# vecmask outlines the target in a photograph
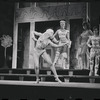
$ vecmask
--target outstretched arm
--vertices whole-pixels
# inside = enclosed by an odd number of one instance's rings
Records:
[[[50,40],[49,43],[52,47],[61,47],[65,45],[67,43],[65,43],[58,45],[54,43]]]
[[[54,36],[52,40],[52,41],[57,44],[59,43],[59,42]]]

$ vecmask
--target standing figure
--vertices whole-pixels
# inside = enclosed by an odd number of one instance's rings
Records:
[[[69,30],[67,30],[65,29],[65,20],[62,20],[60,21],[60,29],[57,30],[56,33],[54,34],[54,37],[58,34],[59,37],[59,42],[58,43],[61,44],[61,43],[68,43],[65,45],[63,47],[57,48],[57,50],[55,55],[55,58],[53,63],[54,66],[57,62],[60,56],[60,54],[62,52],[62,60],[61,60],[63,65],[62,66],[63,68],[67,68],[65,67],[66,64],[65,65],[66,61],[67,61],[68,64],[68,48],[70,48],[71,45],[71,42],[69,38]],[[69,67],[69,66],[68,66]],[[69,68],[68,69],[69,69]]]
[[[50,68],[54,74],[55,80],[56,81],[61,82],[61,81],[58,77],[56,70],[52,63],[52,61],[49,55],[47,54],[46,49],[47,46],[50,45],[54,47],[60,47],[66,45],[64,43],[59,45],[54,44],[51,40],[53,36],[54,31],[52,29],[48,29],[42,34],[43,33],[39,33],[35,31],[34,32],[34,33],[40,36],[37,41],[36,44],[35,48],[34,49],[34,57],[35,59],[34,60],[36,77],[36,81],[38,84],[40,79],[39,78],[39,60],[40,54],[46,62],[51,66]],[[33,38],[34,40],[34,35]]]
[[[78,55],[81,60],[81,64],[82,62],[81,66],[79,65],[81,69],[89,69],[89,49],[87,45],[87,42],[89,38],[89,36],[93,35],[93,33],[90,29],[90,24],[86,22],[85,21],[82,25],[84,30],[80,36],[79,43],[79,50]]]
[[[92,76],[93,75],[97,76],[98,66],[98,60],[100,56],[100,37],[98,33],[98,29],[95,25],[95,27],[93,27],[93,31],[94,35],[89,37],[89,38],[87,42],[88,47],[92,48],[90,50],[90,71],[89,75]]]

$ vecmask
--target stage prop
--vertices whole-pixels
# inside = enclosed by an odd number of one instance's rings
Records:
[[[7,51],[7,48],[11,46],[12,46],[12,38],[8,35],[4,35],[0,38],[1,42],[1,46],[5,47],[4,48],[4,59],[5,57],[4,62],[4,68],[7,68],[7,53],[6,55]]]

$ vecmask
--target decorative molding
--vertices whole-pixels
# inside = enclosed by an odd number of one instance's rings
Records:
[[[35,20],[36,21],[46,20],[49,20],[58,19],[56,20],[64,18],[66,19],[66,17],[71,17],[78,16],[85,17],[86,15],[86,7],[85,3],[81,3],[79,4],[75,4],[69,5],[69,4],[61,6],[55,6],[43,7],[39,8],[41,7],[29,7],[20,9],[16,9],[15,16],[16,21],[23,21],[23,22],[28,20],[30,21],[34,20],[33,21]]]

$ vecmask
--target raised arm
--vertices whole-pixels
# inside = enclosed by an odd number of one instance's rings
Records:
[[[34,34],[38,36],[41,36],[42,34],[42,33],[35,31],[33,31]]]
[[[32,31],[31,35],[32,33],[32,38],[34,41],[38,41],[37,40],[34,35]]]

